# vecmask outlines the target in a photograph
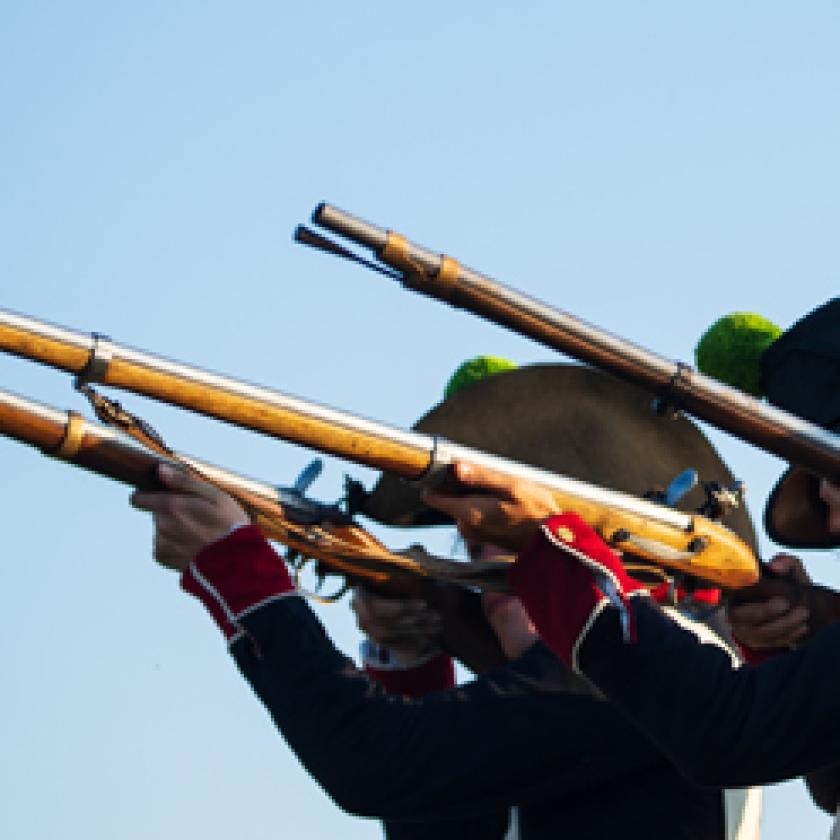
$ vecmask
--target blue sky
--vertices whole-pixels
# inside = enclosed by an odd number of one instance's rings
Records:
[[[488,352],[524,363],[554,360],[550,352],[468,315],[409,295],[386,280],[291,244],[291,230],[323,199],[344,207],[671,358],[688,360],[704,328],[728,310],[757,310],[783,326],[838,292],[840,13],[834,3],[459,3],[393,3],[7,3],[0,5],[0,305],[405,427],[436,401],[452,369],[467,356]],[[0,569],[7,630],[0,644],[7,684],[0,703],[1,835],[13,838],[195,836],[274,837],[282,819],[301,837],[376,837],[377,825],[343,816],[306,776],[237,675],[207,618],[150,559],[150,524],[126,505],[126,491],[0,440],[7,552]],[[138,399],[128,399],[183,450],[275,483],[290,483],[309,453]],[[767,792],[766,839],[823,835],[828,825],[795,782]],[[59,406],[81,408],[66,377],[5,357],[0,363],[3,386]],[[757,514],[782,465],[717,432],[712,438],[749,488],[750,508]],[[358,638],[345,604],[323,613],[341,648],[353,652]],[[344,471],[369,480],[371,473],[330,460],[314,491],[326,499],[338,495]],[[835,556],[807,557],[815,577],[840,586]],[[431,547],[447,550],[451,535],[430,536]],[[394,546],[410,536],[379,532]]]

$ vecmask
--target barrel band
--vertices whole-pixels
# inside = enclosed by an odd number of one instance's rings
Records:
[[[400,234],[393,231],[388,231],[387,235],[386,242],[380,254],[380,258],[388,264],[401,271],[408,270],[414,270],[415,268],[410,258],[410,253],[408,240]]]
[[[440,293],[447,299],[451,296],[452,292],[460,277],[461,269],[460,263],[453,258],[446,255],[442,255],[440,268],[436,277],[435,282]]]
[[[87,364],[78,374],[76,378],[76,387],[90,383],[106,383],[108,369],[114,354],[114,348],[109,336],[97,333],[92,333],[93,344]]]
[[[46,453],[53,457],[71,462],[80,451],[84,436],[86,421],[82,415],[76,412],[68,412],[67,422],[64,435],[58,446],[53,450]]]
[[[386,242],[380,253],[380,259],[403,273],[405,286],[422,289],[428,293],[431,288],[436,296],[444,300],[449,300],[460,277],[461,267],[457,260],[442,254],[440,266],[434,275],[412,259],[408,239],[393,231],[388,231]]]

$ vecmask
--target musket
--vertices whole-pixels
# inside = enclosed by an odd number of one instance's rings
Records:
[[[439,482],[451,474],[450,464],[464,460],[510,477],[536,483],[551,491],[561,509],[578,512],[611,546],[660,565],[727,588],[737,588],[753,584],[758,578],[758,563],[750,548],[726,527],[699,514],[681,512],[625,493],[602,488],[423,434],[392,427],[273,390],[117,344],[102,335],[80,333],[0,309],[0,350],[74,374],[80,387],[93,382],[127,390],[259,432],[416,481]]]
[[[0,389],[0,435],[31,446],[50,457],[142,490],[165,490],[157,475],[162,463],[185,468],[237,498],[267,538],[290,548],[286,557],[297,577],[308,560],[317,560],[319,576],[338,575],[353,583],[363,583],[379,591],[402,597],[423,598],[440,611],[443,625],[438,643],[478,674],[505,661],[497,640],[487,624],[473,588],[504,590],[504,561],[485,563],[479,566],[437,558],[416,547],[400,552],[391,551],[335,504],[325,504],[305,496],[306,484],[318,474],[310,465],[291,488],[274,486],[180,453],[160,454],[114,427],[87,420],[77,412],[61,410]]]
[[[372,224],[323,202],[314,210],[311,221],[373,253],[377,261],[371,261],[302,226],[295,231],[295,240],[361,263],[402,282],[405,287],[463,309],[533,339],[546,346],[635,383],[657,395],[659,411],[682,409],[722,430],[821,477],[840,483],[840,436],[706,376],[683,363],[672,361],[535,299],[460,264],[457,260],[417,245],[401,235]]]

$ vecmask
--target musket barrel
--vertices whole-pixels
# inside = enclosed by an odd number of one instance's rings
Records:
[[[530,336],[545,344],[582,360],[595,360],[593,364],[610,362],[617,368],[615,372],[632,379],[638,384],[658,391],[668,385],[676,371],[676,364],[645,349],[529,296],[464,266],[459,264],[458,284],[446,300],[454,306],[467,309],[488,319],[521,332],[520,322],[526,317]],[[379,258],[387,243],[390,232],[323,202],[313,211],[312,222],[373,251]],[[430,275],[428,286],[411,284],[409,288],[441,298],[434,280],[442,264],[442,255],[408,241],[408,257]]]
[[[58,368],[70,373],[78,373],[88,364],[95,339],[90,335],[81,333],[6,310],[0,310],[0,348],[7,352],[24,358],[33,359],[52,367]]]
[[[687,411],[721,429],[786,460],[836,482],[840,482],[840,436],[768,404],[679,363],[663,357],[468,268],[457,264],[457,280],[444,283],[439,278],[444,256],[407,241],[407,257],[426,274],[405,271],[406,266],[388,259],[383,251],[393,234],[332,206],[321,203],[313,215],[313,222],[374,251],[380,260],[403,272],[405,287],[449,303],[533,339],[546,346],[640,385],[662,398],[664,402]]]
[[[60,410],[0,389],[0,434],[28,443],[46,452],[52,452],[59,447],[69,424],[70,412]],[[541,469],[516,464],[519,477],[543,483],[550,482],[560,490],[602,504],[634,511],[641,516],[655,514],[657,518],[675,528],[684,530],[690,526],[691,517],[680,511],[655,505],[642,499],[568,478],[561,478]],[[107,443],[131,453],[140,453],[157,461],[161,457],[152,454],[144,447],[116,429],[81,419],[84,441],[81,450],[91,445]],[[437,441],[435,457],[439,467],[458,459],[469,460],[477,465],[496,470],[510,469],[511,461],[445,441]],[[274,501],[279,499],[276,489],[266,484],[240,476],[213,465],[181,455],[183,459],[199,468],[202,473],[228,484],[233,482]]]
[[[140,394],[272,436],[313,448],[412,479],[422,476],[430,465],[435,442],[430,437],[385,426],[376,422],[272,390],[120,345],[108,340],[109,360],[97,382]],[[0,349],[77,375],[86,370],[96,348],[97,338],[4,310],[0,310]]]
[[[115,428],[89,421],[70,412],[58,409],[5,390],[0,390],[0,434],[37,448],[46,454],[61,457],[85,469],[133,485],[140,483],[155,484],[154,471],[157,464],[168,459],[153,453]],[[230,488],[250,493],[271,502],[280,502],[280,495],[276,487],[191,457],[180,454],[181,459],[209,478]],[[73,452],[63,456],[59,451],[71,425],[73,417],[78,423],[78,443]]]
[[[409,479],[418,479],[457,458],[471,460],[539,483],[556,490],[647,517],[683,531],[691,528],[691,516],[629,495],[605,489],[443,441],[424,434],[396,428],[269,389],[108,341],[110,360],[99,382],[187,409],[298,444],[334,454],[355,463],[391,472]],[[96,343],[95,338],[0,309],[0,349],[77,374],[86,369]],[[66,344],[66,358],[61,351]]]
[[[321,203],[314,210],[312,216],[312,222],[378,253],[387,243],[388,231],[341,210],[326,203]],[[432,258],[440,256],[432,254]],[[418,248],[418,252],[425,250]]]
[[[68,412],[52,408],[29,400],[7,391],[0,391],[0,432],[6,436],[31,445],[45,451],[52,451],[59,447],[65,435],[69,417]]]

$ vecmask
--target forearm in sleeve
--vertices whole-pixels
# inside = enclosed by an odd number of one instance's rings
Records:
[[[388,694],[335,649],[303,599],[293,595],[284,565],[255,529],[245,527],[204,551],[184,577],[184,587],[201,599],[230,640],[234,659],[299,759],[337,804],[352,813],[396,819],[482,815],[504,806],[574,792],[645,767],[662,765],[659,756],[605,703],[595,699],[579,679],[541,649],[524,656],[520,673],[510,678],[485,679],[418,700]],[[548,679],[555,691],[534,690]]]
[[[619,559],[579,517],[567,513],[547,520],[540,534],[518,559],[510,578],[543,639],[561,658],[587,677],[693,781],[710,786],[732,787],[777,782],[836,761],[840,754],[840,625],[831,626],[805,647],[772,659],[756,667],[738,667],[728,652],[715,645],[701,643],[697,636],[665,616],[626,574]]]

